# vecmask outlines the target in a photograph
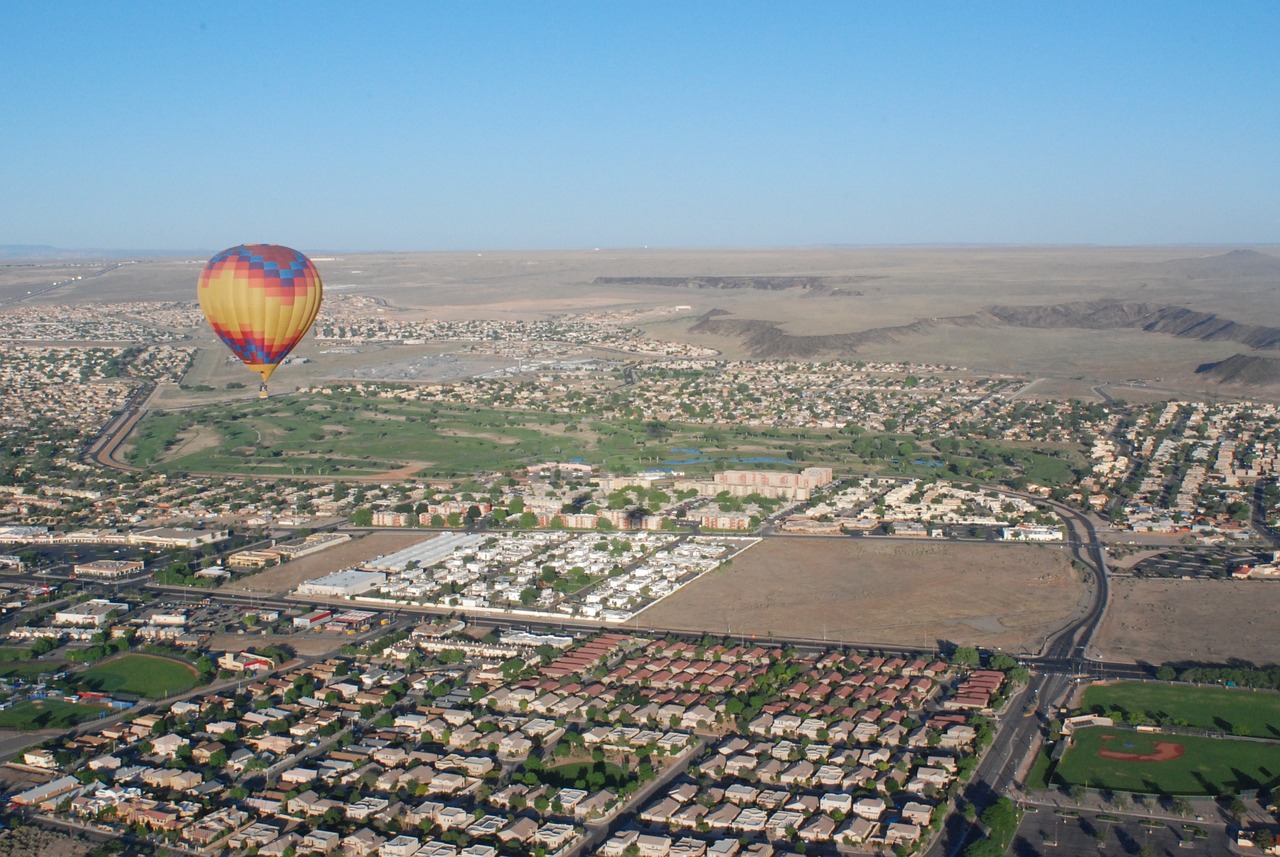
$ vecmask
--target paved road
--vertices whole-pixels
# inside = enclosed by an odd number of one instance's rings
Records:
[[[1089,645],[1105,613],[1109,591],[1107,586],[1105,553],[1092,521],[1088,517],[1060,504],[1051,503],[1067,525],[1070,549],[1076,559],[1087,567],[1093,578],[1093,600],[1086,612],[1049,638],[1040,657],[1023,660],[1037,669],[1028,685],[1012,696],[999,720],[995,738],[963,792],[964,801],[974,804],[979,813],[998,799],[1018,789],[1017,772],[1035,746],[1054,708],[1064,703],[1072,688],[1074,675],[1107,673],[1127,677],[1140,669],[1131,665],[1108,665],[1087,660]],[[970,838],[982,832],[954,810],[946,820],[943,830],[926,852],[926,857],[951,857],[961,851]]]
[[[1041,696],[1053,691],[1063,679],[1056,675],[1039,674],[1025,687],[1011,697],[1005,708],[1005,714],[999,719],[996,735],[961,795],[963,800],[982,809],[994,802],[1016,779],[1016,773],[1023,759],[1039,734],[1041,723],[1037,702]],[[942,830],[925,853],[925,857],[948,857],[959,853],[971,836],[980,835],[981,831],[953,807],[945,822]]]

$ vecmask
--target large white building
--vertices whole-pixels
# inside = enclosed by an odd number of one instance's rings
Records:
[[[297,593],[301,595],[314,595],[324,597],[349,597],[363,593],[386,583],[387,575],[381,572],[374,572],[350,570],[339,572],[305,582],[297,587]]]
[[[1032,525],[1018,525],[1020,526],[1006,527],[1002,528],[1002,539],[1008,541],[1024,541],[1045,542],[1064,541],[1064,535],[1061,528],[1054,526]]]
[[[229,538],[229,530],[196,530],[177,528],[154,528],[130,534],[129,539],[131,543],[167,547],[176,547],[190,549],[206,544],[212,544]]]
[[[63,625],[100,627],[109,623],[111,614],[116,611],[127,612],[129,608],[129,604],[112,602],[102,599],[94,599],[89,601],[67,607],[56,612],[54,618],[55,624]]]

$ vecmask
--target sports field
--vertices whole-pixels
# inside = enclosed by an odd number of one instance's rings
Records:
[[[188,690],[196,685],[198,674],[193,667],[168,658],[139,654],[128,654],[97,664],[76,677],[83,687],[105,693],[120,692],[154,699],[158,699]]]
[[[1073,744],[1058,764],[1054,777],[1055,782],[1096,788],[1157,794],[1192,795],[1210,795],[1229,790],[1268,789],[1280,784],[1280,743],[1148,733],[1109,727],[1094,727],[1076,731],[1072,738]]]
[[[1086,690],[1082,707],[1088,711],[1103,714],[1112,709],[1127,713],[1144,713],[1155,723],[1166,717],[1179,725],[1263,738],[1280,739],[1280,693],[1237,688],[1203,687],[1144,682],[1120,682],[1095,685]]]

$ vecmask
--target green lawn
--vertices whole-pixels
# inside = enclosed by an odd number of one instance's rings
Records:
[[[32,659],[29,649],[25,647],[0,647],[0,663],[7,663],[17,661],[23,661]]]
[[[77,682],[82,688],[105,693],[120,692],[155,699],[183,692],[196,686],[198,674],[193,667],[168,658],[139,654],[127,654],[100,663],[76,676]]]
[[[1043,789],[1051,787],[1050,775],[1052,764],[1050,753],[1051,747],[1045,743],[1037,753],[1032,767],[1026,780],[1028,789]]]
[[[1157,722],[1165,716],[1188,726],[1231,733],[1239,728],[1239,734],[1267,738],[1280,738],[1280,693],[1237,688],[1203,687],[1144,682],[1121,682],[1116,684],[1091,686],[1086,692],[1083,706],[1085,710],[1101,713],[1114,708],[1124,712],[1146,712],[1150,719]]]
[[[11,661],[0,665],[0,676],[7,678],[17,677],[26,680],[35,680],[41,675],[52,675],[65,669],[65,664],[60,662],[56,664],[45,661]]]
[[[110,712],[109,708],[74,704],[56,700],[36,700],[19,703],[6,710],[0,711],[0,728],[8,728],[26,731],[54,728],[68,728],[79,723],[94,719]]]
[[[1222,738],[1207,738],[1146,733],[1107,727],[1095,727],[1076,731],[1073,737],[1073,745],[1058,763],[1054,778],[1057,783],[1070,785],[1079,784],[1094,788],[1161,794],[1201,795],[1214,794],[1229,790],[1268,789],[1280,785],[1280,744]],[[1120,752],[1143,754],[1154,752],[1156,742],[1175,743],[1186,748],[1183,757],[1166,761],[1133,761],[1101,758],[1098,754],[1104,748]],[[1104,742],[1104,736],[1113,736]]]

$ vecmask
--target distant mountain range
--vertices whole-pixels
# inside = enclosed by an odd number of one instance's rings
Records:
[[[1086,329],[1099,330],[1129,328],[1204,341],[1234,341],[1256,349],[1280,349],[1280,328],[1243,323],[1183,307],[1116,301],[1082,302],[1025,306],[994,306],[970,315],[921,319],[906,325],[878,328],[842,334],[799,336],[786,333],[776,321],[730,318],[724,310],[713,309],[699,318],[690,331],[740,337],[755,358],[798,359],[825,355],[853,354],[864,345],[895,342],[904,337],[924,334],[944,328],[993,328],[1003,326],[1040,329]]]
[[[684,277],[634,276],[601,276],[593,280],[594,285],[638,285],[696,289],[737,290],[764,290],[768,291],[799,290],[811,296],[861,296],[863,292],[844,288],[849,285],[885,277],[868,275],[852,276],[706,276]]]
[[[1251,387],[1271,387],[1280,386],[1280,359],[1238,353],[1223,361],[1204,364],[1197,368],[1197,373],[1215,379],[1221,384],[1228,386]]]
[[[1194,279],[1209,279],[1239,277],[1280,278],[1280,257],[1247,249],[1239,249],[1204,257],[1180,259],[1151,263],[1148,267],[1166,274]]]

